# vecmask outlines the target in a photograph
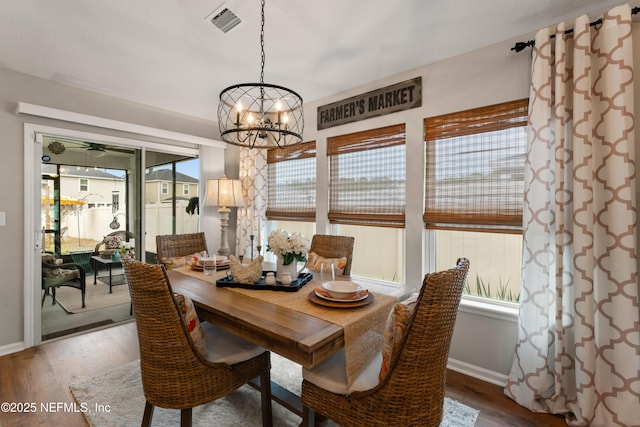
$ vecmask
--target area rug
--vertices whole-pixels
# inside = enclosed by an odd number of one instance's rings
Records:
[[[81,380],[70,385],[71,391],[79,405],[85,404],[89,410],[84,414],[89,424],[95,427],[126,427],[140,424],[145,403],[140,376],[139,361],[135,361],[90,378]],[[214,402],[193,408],[193,426],[242,427],[261,426],[261,408],[259,392],[249,386],[245,385],[229,395]],[[300,366],[272,353],[272,380],[293,392],[299,394],[301,386]],[[441,427],[474,427],[479,411],[446,397],[444,408],[445,412]],[[277,427],[298,427],[302,419],[274,402],[273,407],[273,425]],[[156,408],[154,412],[152,426],[156,427],[179,425],[179,411]]]
[[[94,285],[91,278],[91,283],[86,283],[85,303],[86,307],[82,309],[81,293],[78,289],[67,287],[61,287],[56,289],[56,299],[59,305],[68,313],[80,313],[100,309],[111,306],[122,304],[130,304],[130,297],[127,284],[113,286],[111,295],[109,292],[109,286],[101,281]]]

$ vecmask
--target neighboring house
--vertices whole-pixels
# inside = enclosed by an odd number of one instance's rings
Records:
[[[87,208],[104,207],[111,207],[115,204],[118,211],[120,204],[125,204],[125,189],[124,170],[120,176],[98,169],[73,166],[60,166],[60,186],[62,196],[85,201]]]
[[[146,174],[146,184],[145,188],[146,192],[145,203],[170,202],[173,197],[173,188],[172,184],[173,178],[173,172],[168,169],[162,169],[160,170],[152,170]],[[192,197],[197,197],[199,193],[199,185],[198,179],[176,171],[176,200],[188,200]]]

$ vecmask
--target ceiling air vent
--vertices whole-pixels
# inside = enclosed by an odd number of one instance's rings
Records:
[[[224,3],[205,18],[225,33],[229,32],[232,29],[242,22],[234,12],[232,12]]]

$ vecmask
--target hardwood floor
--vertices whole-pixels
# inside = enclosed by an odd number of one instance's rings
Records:
[[[29,413],[15,413],[0,411],[0,426],[23,427],[61,425],[70,427],[87,425],[82,413],[73,411],[74,399],[68,387],[70,383],[79,378],[94,375],[137,359],[139,356],[135,323],[130,322],[124,324],[72,337],[65,338],[12,354],[0,357],[0,401],[26,404],[35,403],[37,411]],[[518,405],[504,395],[500,387],[449,370],[447,377],[447,395],[452,398],[481,411],[475,427],[537,426],[546,427],[567,426],[562,417],[532,413]],[[43,405],[48,408],[48,412],[41,409]]]

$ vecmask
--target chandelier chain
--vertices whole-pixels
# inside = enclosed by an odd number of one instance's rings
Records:
[[[260,84],[264,83],[264,74],[265,60],[264,39],[264,35],[265,15],[264,11],[265,7],[265,0],[262,0],[261,5],[261,31],[260,36],[261,58],[261,67]]]

